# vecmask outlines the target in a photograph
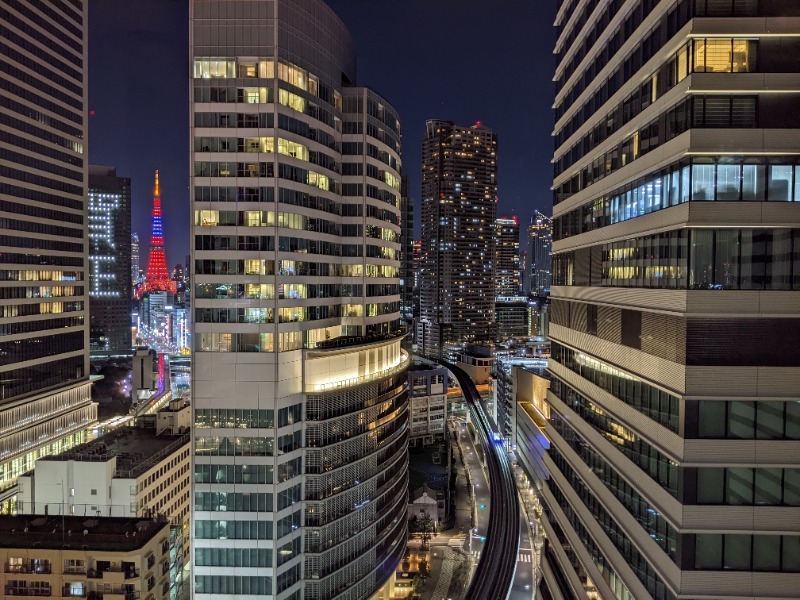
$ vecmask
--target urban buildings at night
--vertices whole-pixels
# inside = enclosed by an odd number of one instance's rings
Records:
[[[420,317],[417,327],[417,345],[422,354],[432,356],[453,356],[465,342],[491,340],[494,336],[495,288],[494,271],[495,245],[495,223],[497,216],[497,135],[479,122],[472,126],[462,126],[446,121],[432,120],[427,122],[422,154],[422,266],[420,274]]]
[[[131,276],[131,182],[129,178],[118,177],[115,168],[89,165],[89,213],[88,217],[90,248],[89,256],[90,266],[90,347],[93,355],[129,355],[132,349],[130,322]]]
[[[527,228],[526,245],[526,256],[525,293],[529,296],[545,297],[549,294],[552,276],[552,219],[538,211],[535,211]]]
[[[520,256],[519,227],[517,217],[511,218],[499,218],[495,220],[496,238],[495,257],[494,261],[495,273],[495,296],[518,296],[520,292]]]
[[[193,329],[192,403],[194,424],[193,587],[195,599],[227,594],[312,600],[368,598],[389,581],[405,550],[408,473],[407,353],[400,348],[400,122],[392,106],[372,90],[356,86],[355,57],[348,30],[323,0],[232,1],[194,0],[190,3],[192,80],[191,158]]]
[[[133,287],[140,283],[141,274],[140,257],[140,242],[138,232],[133,232],[131,235],[131,283]]]
[[[0,68],[3,72],[0,94],[2,113],[2,148],[0,152],[0,385],[0,502],[4,511],[12,508],[17,476],[33,468],[36,459],[68,449],[86,440],[86,428],[96,420],[96,405],[92,403],[89,376],[89,281],[87,207],[88,162],[85,150],[87,89],[86,6],[81,0],[50,6],[51,18],[44,19],[26,3],[4,4],[0,13],[3,39]]]
[[[800,262],[800,113],[797,109],[800,44],[800,3],[777,1],[660,2],[560,3],[557,17],[554,182],[554,274],[550,328],[552,344],[546,430],[551,445],[543,458],[548,477],[539,484],[547,540],[544,588],[569,587],[577,598],[588,594],[606,598],[796,598],[800,568],[800,472],[798,468],[800,352]]]

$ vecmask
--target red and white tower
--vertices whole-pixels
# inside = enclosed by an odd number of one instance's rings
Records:
[[[169,276],[166,264],[164,244],[161,202],[159,179],[159,173],[156,169],[152,216],[152,233],[149,260],[144,283],[136,292],[136,296],[141,297],[148,292],[160,291],[177,292],[176,283]]]

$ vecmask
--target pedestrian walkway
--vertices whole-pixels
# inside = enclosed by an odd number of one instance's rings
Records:
[[[438,577],[436,586],[430,598],[432,600],[446,600],[451,583],[454,570],[460,563],[462,559],[452,550],[448,547],[442,547],[442,563],[441,570]]]

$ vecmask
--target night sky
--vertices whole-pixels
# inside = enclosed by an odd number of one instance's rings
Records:
[[[523,224],[536,208],[550,214],[552,92],[555,0],[401,0],[327,0],[352,32],[358,58],[358,83],[375,89],[399,111],[404,131],[403,172],[410,177],[412,195],[419,203],[421,144],[427,118],[451,120],[463,125],[480,121],[497,132],[499,139],[499,216],[518,215]],[[153,171],[160,170],[168,265],[182,263],[189,251],[188,60],[188,2],[184,0],[106,0],[90,2],[89,75],[90,107],[89,162],[117,167],[118,175],[132,177],[133,227],[142,242],[143,269],[149,245]]]

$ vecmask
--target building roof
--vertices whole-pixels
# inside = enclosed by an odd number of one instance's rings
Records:
[[[116,470],[115,477],[126,478],[135,478],[151,468],[170,454],[190,441],[190,435],[171,436],[164,433],[157,435],[155,429],[151,428],[123,427],[112,431],[90,442],[80,445],[65,453],[43,457],[39,461],[85,461],[104,462],[116,457]]]
[[[46,515],[0,515],[0,547],[7,548],[89,550],[128,552],[141,548],[170,525],[167,519],[156,520],[107,517],[88,519],[86,517]]]

